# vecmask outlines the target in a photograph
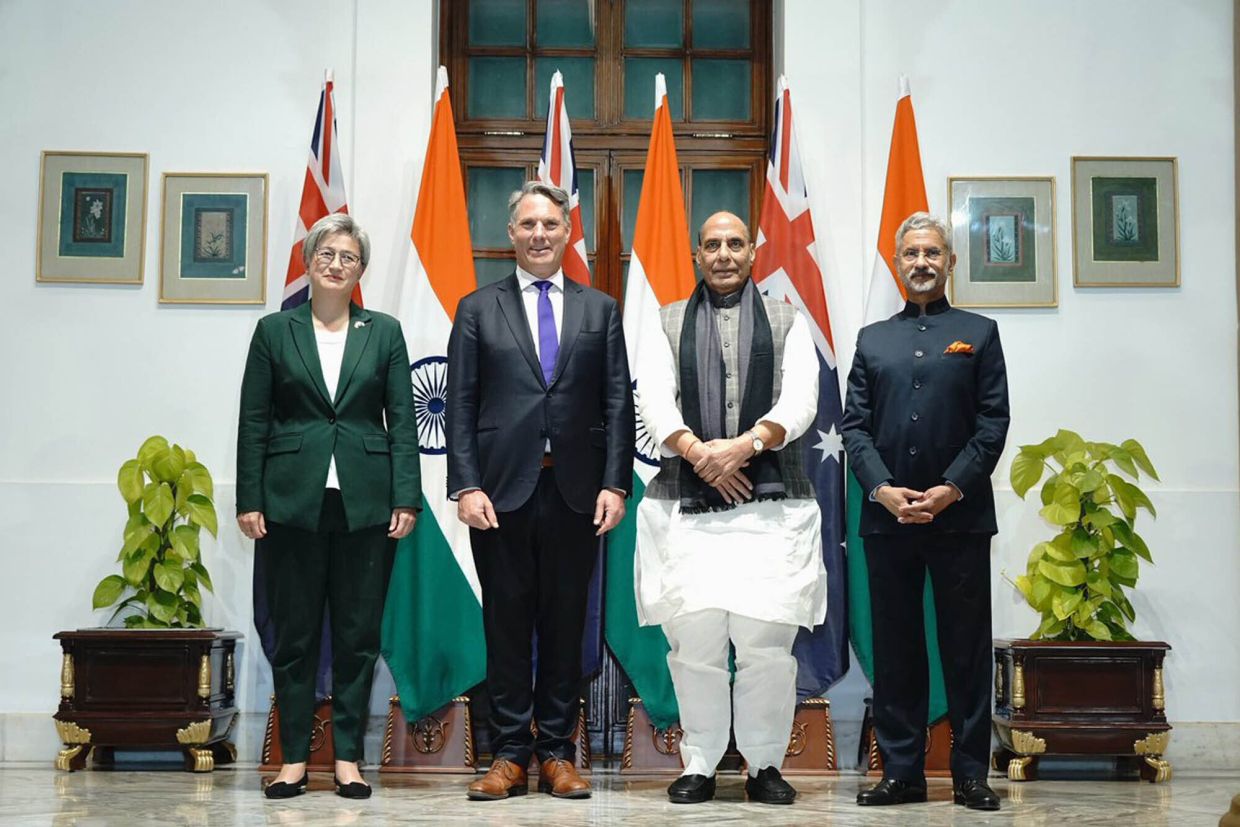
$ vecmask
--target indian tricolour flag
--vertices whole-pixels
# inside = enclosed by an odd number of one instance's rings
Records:
[[[445,67],[439,69],[432,123],[411,231],[411,252],[388,309],[401,321],[409,352],[420,448],[424,506],[413,532],[399,543],[383,620],[382,652],[393,675],[407,721],[416,721],[440,708],[485,678],[485,644],[482,624],[480,586],[471,555],[468,528],[457,520],[455,503],[448,500],[444,419],[448,338],[458,302],[476,286],[463,184]]]
[[[901,76],[891,141],[876,255],[864,306],[863,325],[885,320],[904,308],[905,290],[895,270],[895,235],[901,224],[911,213],[928,210],[912,101],[907,77]],[[870,492],[862,492],[855,476],[849,473],[847,499],[847,539],[849,594],[849,630],[854,652],[867,678],[874,681],[872,615],[868,581],[868,569],[861,539],[858,535],[861,502]],[[929,720],[933,722],[946,713],[946,703],[930,580],[926,578],[924,601],[930,688]]]
[[[637,370],[643,345],[664,336],[657,312],[662,305],[689,298],[695,284],[687,223],[664,77],[656,75],[655,112],[637,215],[624,299],[623,324],[635,395],[640,395],[642,378]],[[658,471],[658,446],[653,444],[639,419],[633,493],[624,521],[613,532],[609,545],[607,567],[606,640],[639,695],[653,725],[665,729],[678,720],[678,709],[666,661],[669,647],[660,627],[639,627],[637,618],[634,588],[634,562],[637,508],[646,486]]]

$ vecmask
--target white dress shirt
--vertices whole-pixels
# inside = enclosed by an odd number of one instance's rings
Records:
[[[541,345],[538,324],[538,303],[540,290],[537,286],[538,278],[517,266],[516,271],[527,321],[533,341],[536,354],[541,362]],[[553,286],[548,290],[556,331],[556,342],[560,342],[563,316],[563,286],[564,278],[562,270],[558,271],[547,279]],[[543,449],[550,454],[551,446],[548,438]]]
[[[348,330],[347,325],[339,331],[315,330],[315,335],[320,364],[322,369],[324,382],[330,399],[334,400],[339,381]],[[325,487],[339,489],[340,485],[337,474],[334,452],[329,464],[327,480]]]
[[[823,623],[826,611],[826,572],[822,557],[821,512],[815,499],[791,499],[751,502],[727,511],[682,515],[679,500],[656,500],[645,496],[638,507],[635,585],[638,618],[642,625],[651,625],[703,609],[720,609],[760,620],[810,627]],[[817,408],[818,366],[816,353],[806,320],[799,315],[785,338],[780,397],[760,419],[781,425],[786,430],[785,445],[799,438],[812,425]],[[665,457],[676,455],[662,445],[669,435],[687,428],[679,408],[675,364],[670,344],[664,335],[640,350],[637,374],[639,378],[638,413]]]
[[[541,348],[538,323],[538,302],[540,290],[537,286],[538,278],[517,266],[516,271],[527,321],[533,341],[536,354],[541,360]],[[552,285],[548,292],[556,329],[556,341],[560,342],[563,316],[564,276],[562,270],[558,271],[547,279]]]

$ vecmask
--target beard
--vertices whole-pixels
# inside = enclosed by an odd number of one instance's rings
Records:
[[[934,292],[943,282],[943,274],[931,268],[926,268],[910,272],[905,279],[905,284],[909,293],[921,294]],[[914,276],[928,276],[932,276],[932,280],[914,280]]]

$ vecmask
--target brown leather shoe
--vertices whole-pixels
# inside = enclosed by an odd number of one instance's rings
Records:
[[[525,795],[528,791],[527,774],[526,769],[509,760],[501,758],[495,760],[484,777],[470,784],[467,792],[469,800],[499,800],[511,797]]]
[[[588,798],[591,794],[591,785],[579,775],[573,763],[565,759],[552,757],[544,761],[540,766],[540,773],[538,785],[539,792],[550,793],[553,797],[573,799]]]

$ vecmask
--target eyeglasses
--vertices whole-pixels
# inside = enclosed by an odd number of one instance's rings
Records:
[[[342,267],[349,269],[356,267],[360,262],[360,257],[352,252],[344,251],[338,252],[329,248],[319,248],[314,253],[315,259],[324,267],[330,266],[338,256]]]
[[[928,260],[938,260],[942,258],[945,252],[941,249],[936,247],[926,248],[927,249],[907,248],[901,252],[901,256],[904,261],[911,263],[916,261],[919,257],[924,256]]]

